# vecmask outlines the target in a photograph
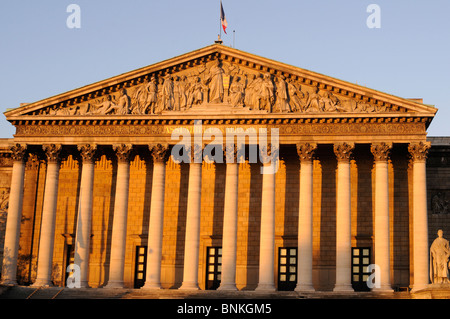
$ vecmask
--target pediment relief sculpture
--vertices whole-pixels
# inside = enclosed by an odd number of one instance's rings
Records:
[[[295,76],[262,72],[227,61],[216,60],[205,62],[198,66],[175,72],[164,70],[148,75],[143,82],[129,87],[123,87],[116,91],[69,107],[62,104],[51,106],[32,113],[34,114],[56,116],[132,115],[145,115],[162,114],[168,112],[187,112],[201,105],[202,109],[219,105],[232,108],[239,108],[245,111],[261,113],[369,113],[390,112],[390,108],[366,101],[354,99],[338,95],[318,85],[303,85],[297,81]]]

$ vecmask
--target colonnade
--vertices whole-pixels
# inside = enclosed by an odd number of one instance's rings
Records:
[[[334,291],[353,291],[351,284],[351,230],[350,157],[354,148],[353,143],[335,143],[334,150],[337,160],[336,211],[336,280]],[[318,144],[312,143],[297,144],[297,150],[300,161],[298,244],[298,272],[296,292],[313,292],[313,156]],[[411,143],[408,148],[413,161],[413,262],[414,274],[413,291],[425,288],[428,283],[428,237],[426,191],[426,155],[429,147],[428,143]],[[381,283],[377,290],[392,291],[390,280],[389,204],[388,161],[392,144],[374,142],[371,147],[375,165],[375,219],[374,248],[375,264],[380,266]],[[149,224],[146,280],[143,289],[160,289],[165,189],[165,163],[169,154],[169,145],[156,144],[149,146],[153,159],[153,178]],[[131,145],[113,145],[118,159],[117,177],[112,234],[109,280],[106,287],[115,288],[124,288],[125,242],[126,238]],[[37,269],[36,286],[51,285],[51,276],[55,227],[56,201],[58,194],[59,162],[60,145],[42,145],[48,160]],[[6,229],[1,283],[11,285],[16,285],[17,260],[22,208],[24,178],[25,172],[26,146],[16,145],[11,148],[13,164],[9,206]],[[199,289],[198,280],[201,200],[202,162],[190,161],[183,278],[180,290]],[[79,149],[82,159],[80,205],[75,243],[75,263],[80,267],[81,287],[88,287],[90,230],[92,211],[95,145],[79,145]],[[237,213],[239,169],[235,161],[226,163],[225,200],[222,245],[222,272],[220,290],[236,290]],[[274,275],[275,271],[275,174],[263,174],[262,188],[259,280],[257,290],[272,291],[276,290]]]

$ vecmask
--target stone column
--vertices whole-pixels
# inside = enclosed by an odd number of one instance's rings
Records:
[[[350,178],[350,157],[354,148],[354,144],[344,143],[334,144],[334,151],[337,157],[337,177],[336,210],[336,283],[333,291],[338,292],[346,292],[353,291],[351,283],[351,198],[350,187],[351,183]]]
[[[379,266],[380,274],[380,287],[374,287],[373,291],[393,292],[390,280],[390,241],[389,218],[389,191],[388,164],[389,154],[393,144],[379,143],[371,145],[371,151],[374,157],[375,165],[375,236],[374,250],[375,264]]]
[[[89,267],[90,237],[91,239],[91,223],[93,199],[93,189],[94,175],[95,159],[96,145],[87,144],[78,146],[80,152],[82,157],[82,170],[79,200],[79,206],[76,232],[75,247],[74,264],[80,267],[80,283],[82,289],[88,287]]]
[[[427,206],[426,168],[426,160],[428,151],[431,145],[429,142],[411,143],[408,148],[412,158],[413,164],[413,245],[413,268],[412,270],[414,275],[412,291],[413,292],[426,288],[429,283],[429,258]]]
[[[110,264],[108,284],[104,288],[124,288],[124,276],[125,254],[126,246],[127,224],[128,203],[129,189],[130,167],[130,156],[132,149],[132,144],[120,144],[118,145],[113,145],[113,149],[116,153],[117,159],[117,168],[116,187],[114,211],[112,232]]]
[[[5,234],[2,270],[2,279],[1,283],[4,285],[16,285],[17,281],[16,277],[17,271],[17,261],[19,246],[20,229],[22,213],[23,192],[25,171],[26,151],[26,145],[17,144],[11,147],[12,153],[13,166],[12,171],[12,177],[10,189],[9,206],[8,210]]]
[[[186,227],[185,243],[184,258],[184,263],[183,282],[180,289],[199,289],[198,282],[199,245],[200,227],[201,201],[202,161],[202,146],[195,144],[193,148],[193,152],[190,163],[188,193]]]
[[[299,292],[313,292],[315,291],[312,280],[313,250],[313,160],[313,156],[318,144],[307,144],[297,144],[297,150],[300,160],[301,165],[300,174],[299,211],[298,232],[298,280],[295,290]]]
[[[45,151],[47,158],[47,167],[42,216],[40,236],[37,270],[37,277],[33,286],[52,286],[52,282],[51,282],[53,254],[55,231],[55,226],[57,203],[59,178],[60,160],[59,156],[61,149],[61,145],[43,145],[43,150]]]
[[[153,171],[150,215],[149,222],[146,278],[145,284],[141,289],[161,289],[161,263],[162,255],[163,233],[164,210],[165,192],[165,177],[166,163],[169,147],[168,145],[156,144],[148,145],[153,158]]]
[[[239,165],[237,155],[237,149],[235,145],[225,147],[226,167],[225,193],[224,204],[223,236],[222,238],[222,264],[221,283],[218,290],[237,290],[236,283],[236,268],[237,246],[237,231],[238,209],[238,187]]]
[[[263,174],[262,187],[261,219],[260,242],[259,275],[259,281],[256,290],[269,291],[276,291],[274,275],[275,257],[275,179],[276,175],[272,166],[273,163],[263,160],[263,172],[267,172]],[[261,157],[268,156],[274,151],[271,145],[268,145],[266,154]]]

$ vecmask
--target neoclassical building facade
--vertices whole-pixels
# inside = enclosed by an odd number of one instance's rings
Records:
[[[417,99],[405,99],[216,44],[146,67],[5,112],[6,119],[17,129],[14,138],[0,140],[0,207],[3,215],[1,280],[3,284],[54,285],[65,286],[75,276],[66,269],[75,264],[80,287],[94,287],[156,289],[291,290],[302,292],[368,290],[367,280],[375,269],[374,291],[389,291],[404,289],[421,290],[429,285],[429,240],[435,236],[429,224],[431,194],[427,194],[427,158],[431,145],[426,130],[438,110]]]

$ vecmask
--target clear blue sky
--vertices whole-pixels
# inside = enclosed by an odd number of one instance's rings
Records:
[[[233,30],[235,30],[235,48],[405,98],[424,98],[424,103],[435,105],[439,110],[428,131],[430,136],[450,136],[450,0],[444,0],[253,0],[222,0],[228,23],[228,35],[223,34],[224,45],[233,45]],[[1,0],[0,5],[0,93],[0,113],[26,102],[33,102],[210,45],[216,40],[219,29],[219,0],[128,0]],[[81,9],[81,29],[71,29],[66,26],[68,4],[78,4]],[[381,9],[381,29],[369,29],[365,22],[370,14],[366,10],[370,4],[377,4]],[[15,129],[0,115],[0,137],[12,137]]]

